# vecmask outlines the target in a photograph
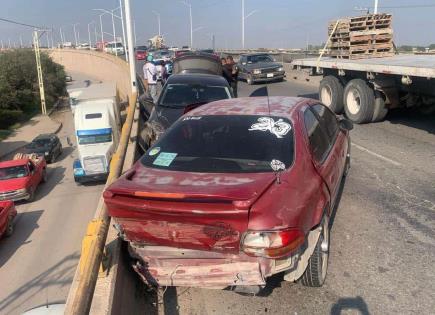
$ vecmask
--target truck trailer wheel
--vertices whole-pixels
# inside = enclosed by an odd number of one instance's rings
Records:
[[[374,112],[372,120],[372,122],[379,122],[383,120],[386,116],[388,113],[388,109],[385,105],[385,101],[384,97],[381,92],[377,91],[375,91],[375,95]]]
[[[374,112],[375,96],[374,91],[364,80],[360,79],[352,79],[346,86],[344,92],[344,107],[346,115],[349,119],[356,123],[361,124],[371,122],[373,118]]]
[[[307,268],[301,278],[301,282],[304,286],[313,287],[320,287],[324,284],[326,277],[328,265],[329,253],[329,243],[330,239],[329,234],[330,234],[329,223],[328,217],[325,215],[322,221],[322,229],[320,235],[313,253],[309,260]]]
[[[326,76],[321,80],[319,88],[319,97],[321,102],[332,110],[335,114],[342,114],[344,109],[343,98],[344,88],[340,81],[337,77],[333,76]]]

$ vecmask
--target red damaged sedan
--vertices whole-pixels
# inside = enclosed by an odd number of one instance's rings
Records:
[[[190,112],[178,120],[147,152],[133,167],[105,191],[104,198],[110,215],[114,218],[121,237],[129,243],[129,249],[136,262],[134,268],[145,282],[152,285],[218,288],[231,288],[239,292],[256,294],[265,286],[267,277],[283,272],[285,281],[300,280],[306,286],[320,286],[325,282],[329,250],[329,221],[341,184],[349,166],[350,152],[349,130],[353,127],[349,121],[339,119],[325,106],[314,100],[286,97],[258,97],[226,100],[209,103]]]

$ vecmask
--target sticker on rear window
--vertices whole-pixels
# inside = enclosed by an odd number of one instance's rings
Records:
[[[158,154],[160,151],[160,147],[158,147],[151,149],[149,152],[149,156],[153,156]]]
[[[183,120],[183,121],[192,120],[199,120],[203,117],[201,116],[186,116],[188,117],[184,117]]]
[[[279,121],[274,121],[274,119],[270,117],[259,117],[256,124],[255,122],[248,131],[264,131],[262,132],[268,131],[275,135],[278,138],[283,138],[291,129],[291,125],[281,119],[277,120]]]
[[[178,153],[173,153],[161,152],[154,161],[153,164],[153,165],[162,166],[166,166],[164,167],[170,166],[174,159],[176,158],[177,154]]]
[[[270,165],[274,172],[277,172],[285,170],[285,164],[279,160],[274,159],[274,160],[271,161]]]

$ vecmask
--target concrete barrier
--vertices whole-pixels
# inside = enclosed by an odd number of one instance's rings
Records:
[[[130,93],[130,80],[128,64],[123,60],[118,57],[101,52],[85,50],[63,49],[49,50],[49,54],[54,61],[64,66],[67,72],[71,71],[80,73],[97,79],[103,81],[111,81],[116,82],[119,95],[122,100],[127,100]]]

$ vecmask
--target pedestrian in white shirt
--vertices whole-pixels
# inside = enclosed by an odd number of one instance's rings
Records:
[[[153,62],[153,57],[152,55],[148,55],[147,60],[143,68],[144,76],[147,80],[148,84],[148,93],[149,95],[153,100],[156,105],[158,99],[157,90],[157,69],[154,63]]]

